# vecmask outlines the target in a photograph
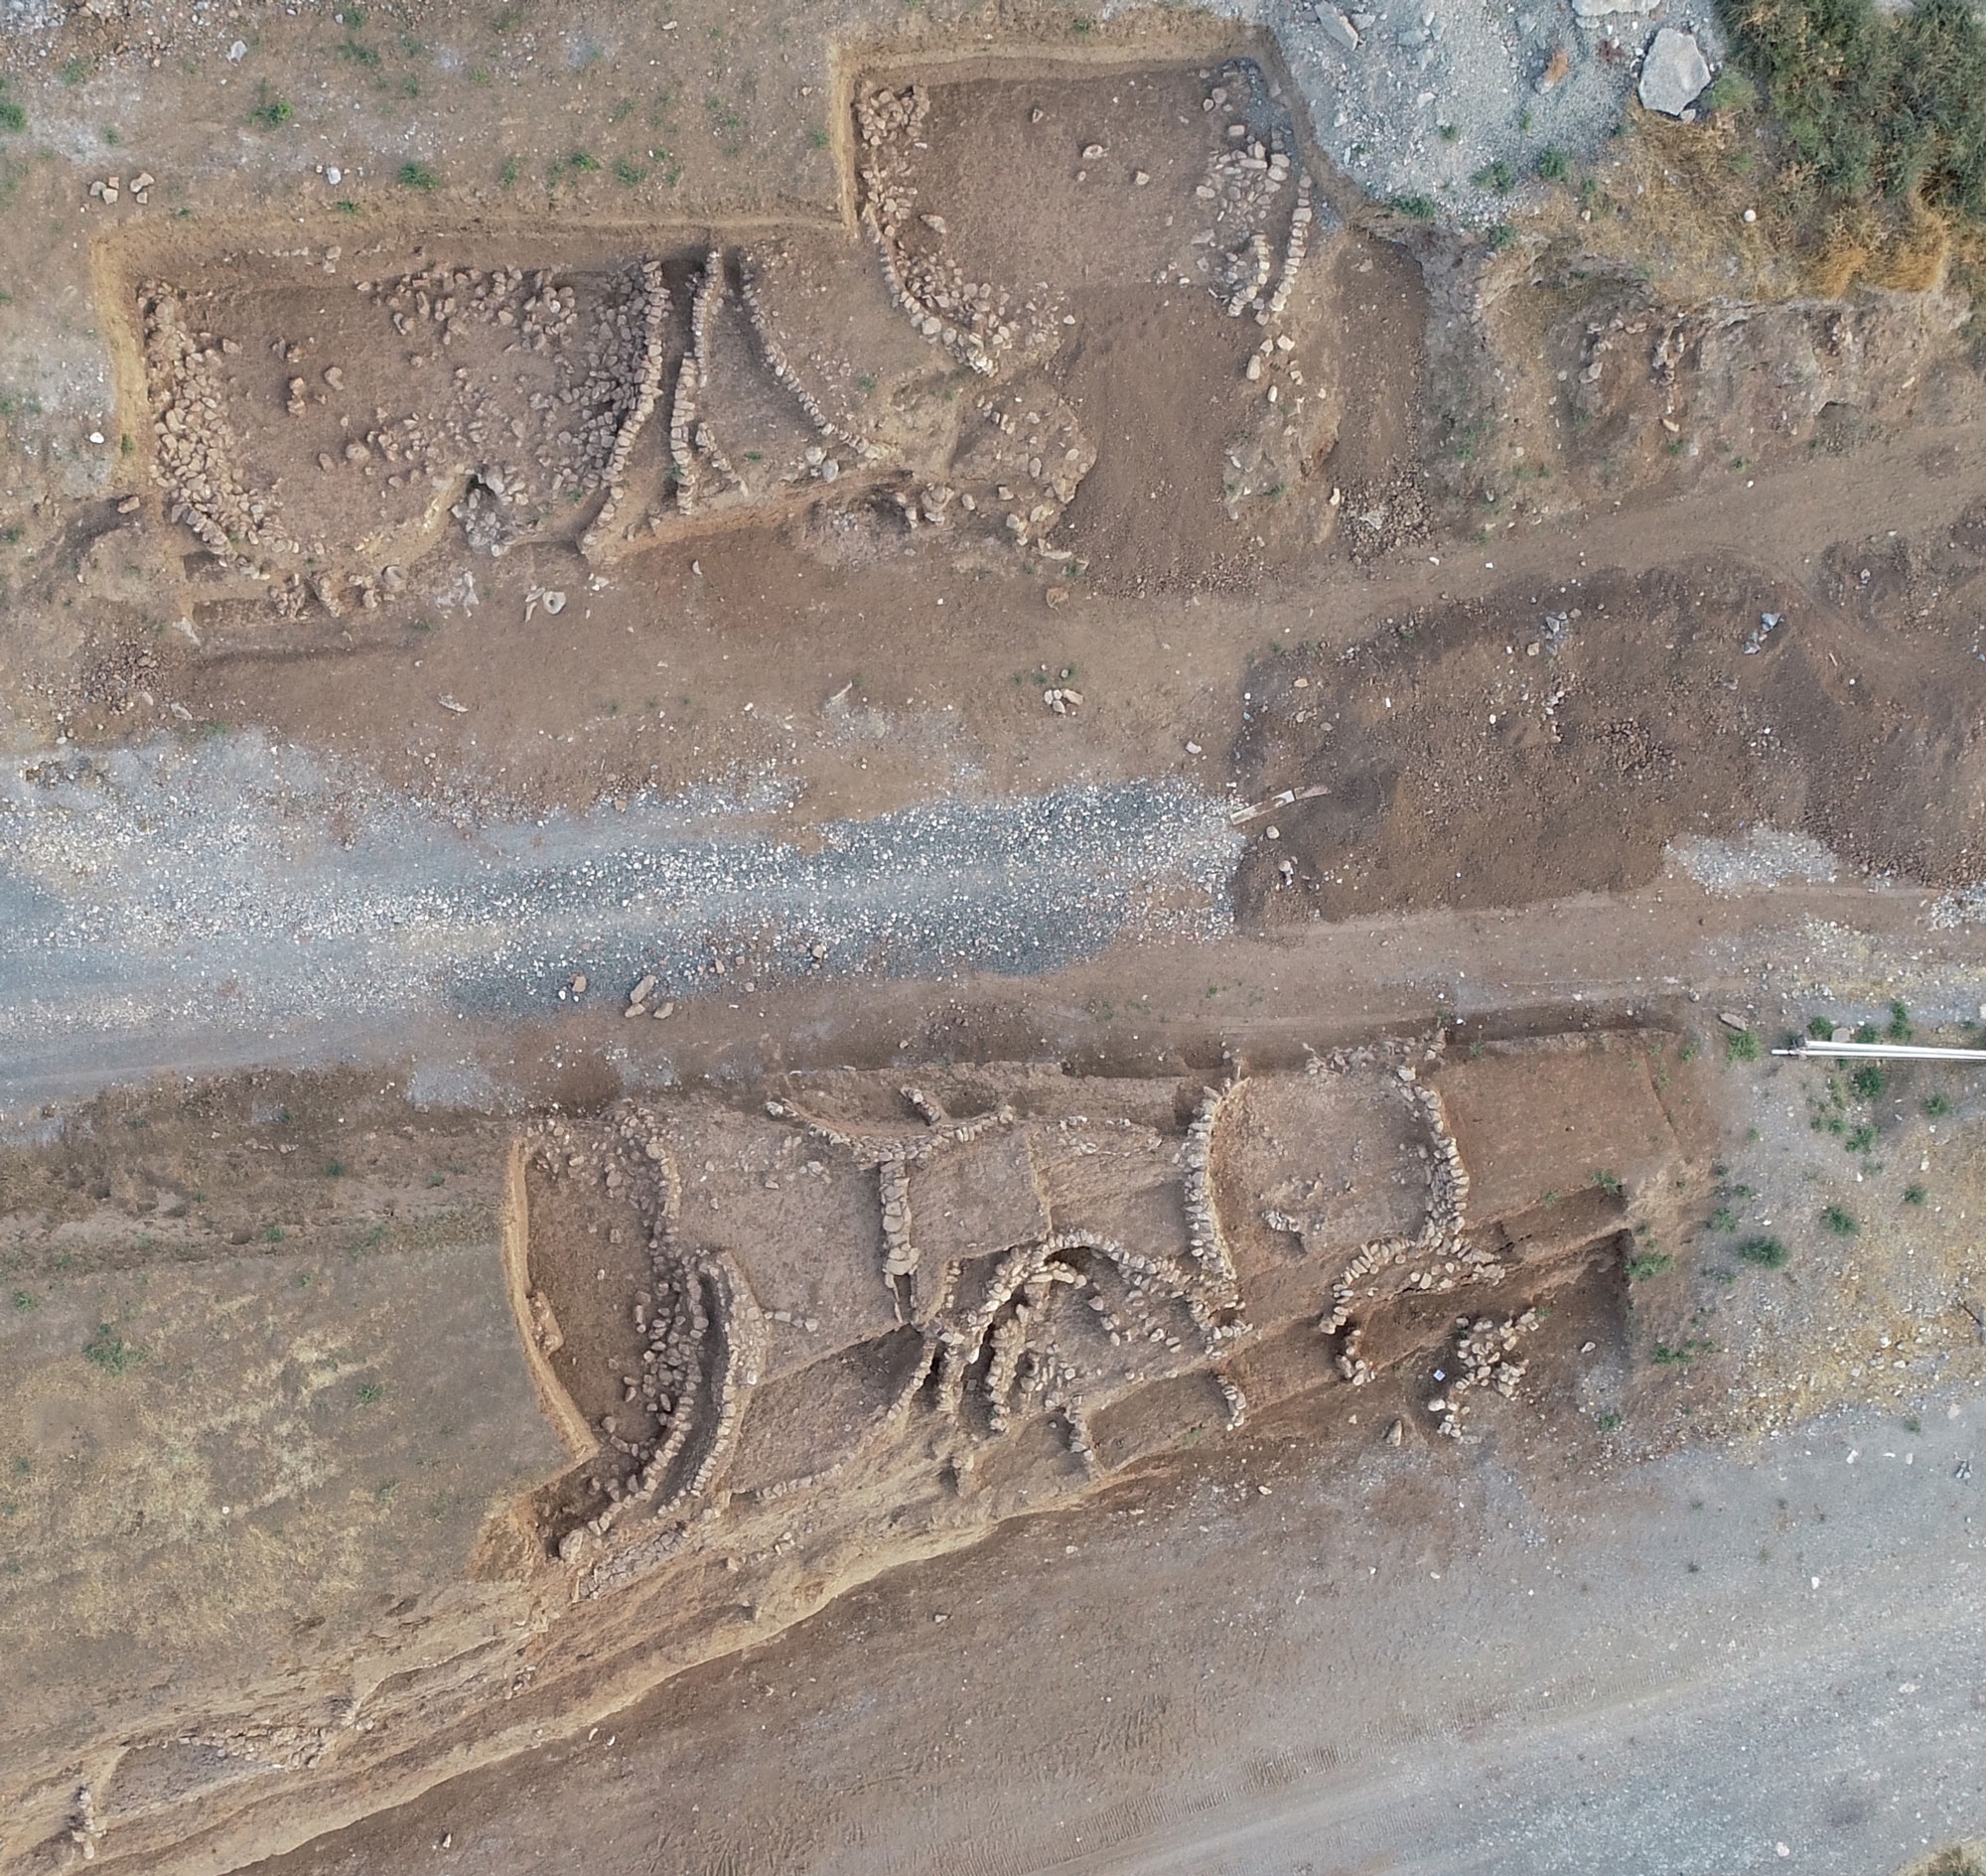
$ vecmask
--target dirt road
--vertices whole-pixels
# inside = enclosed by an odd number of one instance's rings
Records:
[[[1117,1490],[1094,1515],[1027,1521],[972,1552],[869,1585],[768,1648],[693,1674],[585,1740],[458,1784],[263,1868],[287,1876],[607,1867],[631,1871],[1086,1871],[1630,1870],[1675,1876],[1773,1869],[1887,1871],[1983,1823],[1978,1486],[1953,1475],[1976,1452],[1978,1407],[1939,1402],[1911,1430],[1895,1416],[1838,1416],[1750,1454],[1688,1452],[1633,1471],[1597,1466],[1547,1404],[1498,1423],[1479,1455],[1379,1444],[1387,1404],[1368,1400],[1355,1428],[1338,1399],[1218,1451],[1187,1456]]]

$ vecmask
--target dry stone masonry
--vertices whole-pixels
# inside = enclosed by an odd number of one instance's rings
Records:
[[[1373,1321],[1397,1300],[1497,1285],[1506,1263],[1470,1241],[1469,1175],[1440,1097],[1420,1070],[1441,1060],[1440,1037],[1314,1058],[1306,1076],[1342,1079],[1346,1096],[1294,1096],[1284,1077],[1237,1074],[1201,1093],[1182,1124],[1176,1083],[1125,1083],[1141,1114],[1083,1111],[1066,1078],[1011,1068],[977,1079],[961,1069],[908,1086],[853,1072],[792,1078],[754,1109],[684,1094],[673,1108],[631,1101],[584,1123],[553,1116],[529,1138],[529,1178],[572,1193],[594,1231],[640,1248],[639,1275],[554,1293],[553,1264],[540,1265],[534,1198],[532,1279],[520,1316],[540,1348],[571,1363],[575,1310],[615,1312],[638,1357],[610,1370],[620,1401],[596,1417],[600,1444],[547,1503],[545,1536],[581,1597],[606,1594],[648,1570],[722,1542],[750,1559],[789,1555],[833,1494],[881,1490],[889,1500],[920,1467],[935,1464],[962,1496],[1004,1470],[979,1461],[1028,1425],[1059,1431],[1072,1484],[1123,1461],[1157,1388],[1204,1376],[1229,1429],[1245,1424],[1258,1371],[1251,1286],[1268,1279],[1275,1327],[1309,1320],[1335,1339],[1333,1366],[1353,1386],[1378,1378],[1362,1344]],[[1516,1350],[1540,1319],[1530,1310],[1458,1318],[1452,1366],[1429,1406],[1452,1437],[1484,1388],[1510,1398],[1526,1371]],[[1422,1213],[1418,1227],[1350,1250],[1329,1220],[1280,1212],[1251,1182],[1335,1204],[1351,1168]],[[1302,1254],[1268,1253],[1253,1219],[1298,1238]],[[1358,1147],[1331,1135],[1319,1115],[1356,1116]],[[651,972],[631,992],[631,1013],[643,1014],[657,987]]]
[[[139,289],[155,446],[153,478],[166,491],[169,521],[185,524],[216,559],[248,571],[261,571],[257,555],[297,555],[301,546],[279,529],[272,502],[245,492],[239,479],[238,444],[222,410],[222,392],[214,376],[225,356],[241,351],[235,341],[189,329],[183,299],[165,284],[152,281]]]
[[[929,93],[915,83],[898,90],[881,86],[858,97],[860,218],[878,248],[892,301],[909,316],[920,335],[980,374],[993,372],[997,356],[1023,346],[1027,330],[1021,318],[1036,319],[1041,311],[1033,302],[1016,310],[1008,293],[990,283],[971,283],[943,251],[948,230],[941,216],[918,214],[914,154],[930,107]]]

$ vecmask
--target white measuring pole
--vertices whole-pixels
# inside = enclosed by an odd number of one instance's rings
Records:
[[[1986,1064],[1986,1050],[1880,1043],[1867,1044],[1802,1041],[1797,1047],[1773,1050],[1774,1056],[1800,1058],[1897,1060]]]

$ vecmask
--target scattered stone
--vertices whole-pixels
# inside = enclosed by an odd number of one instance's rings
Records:
[[[1317,13],[1318,23],[1328,39],[1348,53],[1357,50],[1360,40],[1359,30],[1347,15],[1329,4],[1320,4]]]
[[[1693,35],[1665,26],[1657,30],[1644,59],[1637,94],[1644,108],[1679,118],[1687,111],[1710,82],[1710,68]]]

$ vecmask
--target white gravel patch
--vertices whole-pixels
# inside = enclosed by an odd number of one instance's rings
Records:
[[[1357,0],[1338,10],[1293,0],[1227,0],[1215,10],[1274,32],[1324,152],[1371,196],[1385,202],[1425,197],[1445,219],[1494,224],[1543,187],[1534,180],[1539,155],[1554,148],[1573,158],[1592,156],[1623,117],[1645,51],[1658,27],[1644,13],[1622,11],[1583,23],[1565,0]],[[1712,0],[1668,0],[1660,24],[1693,34],[1715,72],[1726,51]],[[1496,163],[1507,164],[1517,188],[1506,194],[1474,178]],[[1354,26],[1358,44],[1348,51],[1338,40],[1333,11]],[[1548,89],[1540,88],[1558,52],[1570,59],[1564,77]]]
[[[1822,843],[1805,835],[1759,827],[1751,829],[1742,841],[1690,836],[1671,842],[1664,853],[1668,863],[1711,892],[1726,895],[1787,881],[1815,884],[1833,883],[1841,874],[1841,863]]]
[[[0,773],[0,1093],[143,1039],[145,1060],[176,1050],[192,1058],[238,1040],[391,1030],[397,1017],[452,1010],[515,1017],[554,1011],[571,976],[584,972],[608,999],[651,971],[662,999],[738,984],[710,976],[714,944],[748,940],[754,980],[866,971],[893,977],[1049,971],[1139,934],[1219,937],[1231,930],[1230,879],[1241,845],[1221,802],[1175,782],[1066,787],[1030,797],[925,802],[869,820],[828,824],[809,849],[765,832],[768,790],[633,800],[628,808],[462,829],[348,771],[251,734],[94,755],[45,755]]]

